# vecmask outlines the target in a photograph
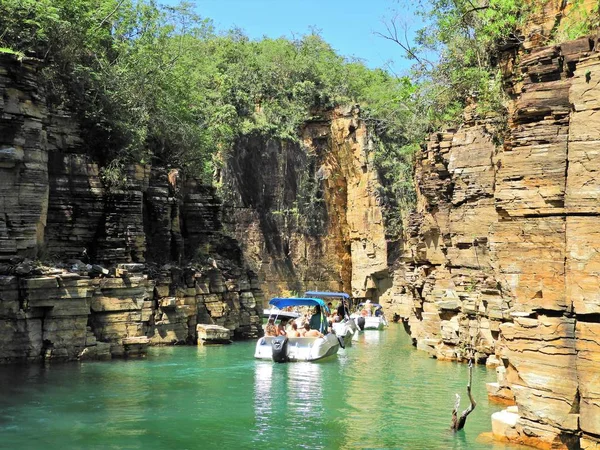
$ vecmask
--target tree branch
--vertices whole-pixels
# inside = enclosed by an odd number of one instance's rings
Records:
[[[460,396],[456,394],[457,399],[454,408],[452,412],[452,422],[451,427],[454,432],[456,432],[464,428],[466,423],[467,417],[476,407],[476,403],[472,395],[471,390],[472,377],[473,365],[473,361],[471,358],[469,361],[469,380],[467,386],[467,392],[469,397],[470,403],[469,407],[463,411],[459,418],[458,413],[458,409],[460,405]]]
[[[124,0],[120,0],[116,7],[101,21],[99,25],[94,28],[94,30],[101,28],[104,24],[107,21],[116,13],[122,4],[123,4]]]
[[[374,34],[385,39],[393,42],[400,46],[407,54],[411,59],[415,59],[421,66],[425,66],[426,62],[432,69],[436,66],[427,59],[418,56],[410,44],[408,39],[406,26],[404,29],[404,38],[402,41],[398,35],[398,31],[396,23],[397,15],[388,22],[386,21],[383,22],[386,29],[386,33],[374,32]]]

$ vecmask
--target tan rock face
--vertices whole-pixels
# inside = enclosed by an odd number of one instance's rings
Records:
[[[0,348],[0,363],[31,361],[42,359],[54,360],[95,359],[143,354],[148,344],[164,345],[195,342],[198,324],[209,324],[226,328],[228,334],[237,338],[250,338],[261,336],[262,296],[254,277],[239,273],[235,274],[236,278],[225,278],[224,273],[214,268],[200,270],[188,268],[182,272],[177,268],[164,267],[160,274],[153,279],[140,272],[147,266],[138,265],[139,272],[108,278],[91,278],[85,274],[76,274],[63,270],[45,268],[54,275],[42,276],[0,276],[0,341],[4,343]],[[206,287],[203,294],[195,295],[197,287],[210,285],[216,290]]]
[[[375,195],[379,182],[370,157],[369,138],[365,124],[352,117],[341,117],[334,119],[331,127],[333,139],[331,153],[336,157],[346,184],[346,200],[345,211],[347,227],[346,243],[350,245],[352,296],[356,298],[373,298],[373,293],[383,291],[377,286],[388,278],[387,247],[382,209]]]
[[[472,114],[460,130],[432,135],[426,150],[417,155],[418,210],[409,223],[406,250],[394,275],[393,298],[387,304],[404,318],[417,345],[439,359],[462,359],[470,345],[478,356],[496,355],[498,382],[487,387],[491,397],[516,404],[514,423],[498,422],[499,438],[542,448],[595,448],[598,444],[598,361],[600,353],[597,324],[600,311],[599,197],[597,149],[600,145],[600,102],[595,88],[600,78],[600,58],[587,37],[558,46],[538,47],[531,39],[525,47],[530,49],[508,64],[507,82],[513,88],[509,111],[508,130],[499,146],[488,136],[495,131],[489,121],[474,122]],[[527,31],[541,43],[548,34],[559,3],[547,2]],[[564,11],[559,27],[569,11]]]
[[[217,324],[228,328],[237,339],[261,336],[262,295],[256,275],[246,267],[238,243],[222,232],[220,203],[213,188],[180,176],[178,170],[138,165],[124,166],[123,185],[107,187],[102,183],[99,164],[86,151],[76,120],[65,111],[49,111],[38,83],[39,62],[28,60],[18,61],[12,55],[0,54],[0,363],[46,359],[90,359],[140,355],[149,344],[169,344],[195,341],[197,323]],[[40,265],[32,259],[51,260],[53,265]]]
[[[579,385],[580,402],[579,407],[581,429],[584,433],[588,433],[598,436],[600,428],[600,324],[594,323],[578,322],[576,328],[576,343],[577,357],[576,366]]]
[[[387,247],[382,211],[377,199],[376,190],[379,184],[370,156],[371,152],[367,127],[358,118],[358,109],[329,111],[320,119],[306,124],[302,133],[302,145],[248,138],[239,143],[222,173],[222,182],[225,187],[226,227],[242,244],[244,254],[263,282],[267,297],[298,294],[310,289],[352,292],[355,297],[374,298],[385,290],[384,285],[388,282]]]

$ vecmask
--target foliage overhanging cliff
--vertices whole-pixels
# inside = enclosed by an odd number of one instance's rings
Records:
[[[98,152],[104,152],[107,161],[138,161],[155,158],[196,171],[206,169],[216,151],[228,150],[236,139],[243,135],[259,134],[297,141],[299,126],[316,111],[342,104],[361,103],[371,121],[400,131],[401,123],[395,115],[394,105],[407,100],[412,91],[408,79],[398,79],[381,70],[370,70],[359,61],[349,61],[340,56],[315,33],[295,40],[277,39],[249,40],[240,29],[218,34],[209,20],[195,15],[188,6],[162,7],[152,0],[104,0],[100,1],[78,0],[6,0],[0,6],[0,21],[5,30],[0,37],[0,44],[5,50],[42,59],[47,83],[53,94],[51,100],[56,107],[66,106],[81,113],[86,123],[85,131],[93,137]]]
[[[375,144],[374,161],[382,180],[381,197],[388,206],[386,210],[388,234],[398,238],[406,213],[414,203],[413,154],[429,132],[460,123],[465,105],[476,103],[478,115],[495,114],[499,123],[504,121],[505,98],[497,60],[502,51],[523,43],[522,29],[528,18],[540,12],[548,2],[529,2],[525,0],[491,0],[482,2],[437,0],[419,2],[423,27],[416,34],[415,42],[403,40],[398,17],[390,19],[383,37],[397,42],[405,57],[415,62],[409,77],[397,77],[382,69],[370,70],[360,62],[342,58],[315,33],[294,40],[274,39],[251,40],[241,31],[216,32],[210,20],[197,15],[188,3],[173,7],[160,6],[155,0],[4,0],[0,5],[0,51],[41,59],[50,106],[75,112],[81,120],[84,140],[102,163],[103,178],[108,185],[123,183],[125,164],[153,162],[181,168],[208,181],[224,159],[215,155],[230,152],[240,138],[255,136],[298,142],[302,124],[334,106],[361,104],[361,118],[370,126]],[[597,25],[597,15],[582,7],[583,0],[575,0],[556,21],[551,33],[544,37],[547,41],[578,38]]]

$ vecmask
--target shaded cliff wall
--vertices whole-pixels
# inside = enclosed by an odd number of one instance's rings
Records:
[[[227,156],[221,176],[224,195],[226,227],[241,243],[244,254],[252,268],[264,283],[264,289],[268,297],[298,293],[308,289],[316,289],[351,292],[355,298],[372,298],[376,293],[374,279],[387,271],[387,253],[381,208],[376,195],[378,180],[371,158],[369,136],[366,126],[359,118],[359,108],[347,108],[328,112],[306,124],[299,143],[249,138],[238,143],[232,154]]]
[[[214,323],[226,326],[238,337],[251,337],[261,334],[262,296],[256,275],[245,267],[238,243],[222,232],[220,203],[213,189],[178,175],[178,170],[138,165],[125,167],[121,184],[108,189],[101,181],[99,163],[86,153],[86,144],[80,140],[77,122],[65,112],[48,111],[43,90],[38,86],[39,64],[32,60],[19,61],[9,55],[0,55],[0,363],[45,358],[73,359],[83,357],[106,357],[137,353],[146,344],[168,344],[194,341],[196,323]]]
[[[507,129],[498,118],[480,119],[468,108],[461,128],[434,134],[417,157],[416,178],[418,193],[418,211],[412,216],[404,254],[394,273],[393,297],[387,305],[402,315],[417,345],[439,358],[462,359],[473,349],[477,358],[497,367],[498,382],[489,385],[490,396],[517,405],[511,420],[494,419],[496,437],[545,448],[597,448],[600,444],[598,363],[600,354],[599,323],[598,240],[600,187],[597,176],[600,135],[598,83],[600,79],[600,55],[597,40],[587,37],[557,45],[539,47],[531,42],[503,57],[504,80],[510,97]],[[557,22],[536,17],[536,39]]]

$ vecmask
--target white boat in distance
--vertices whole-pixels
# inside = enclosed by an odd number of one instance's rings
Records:
[[[350,316],[350,317],[354,319],[361,330],[383,330],[385,326],[389,325],[383,314],[382,306],[378,304],[367,302],[358,304],[357,311]],[[373,314],[371,315],[364,315],[362,310],[368,305],[372,308]]]
[[[289,338],[286,336],[266,336],[259,339],[256,346],[254,358],[271,360],[278,362],[315,361],[331,356],[336,355],[340,347],[340,343],[337,336],[331,332],[321,337],[305,337]],[[322,312],[329,310],[323,300],[314,298],[274,298],[270,300],[269,304],[279,309],[291,306],[307,306],[312,307],[319,306]]]
[[[263,318],[269,318],[273,317],[273,318],[281,320],[285,319],[288,320],[292,320],[300,317],[300,314],[296,312],[290,311],[281,310],[276,308],[272,308],[268,309],[263,309]]]
[[[304,293],[305,297],[330,298],[341,298],[343,313],[340,322],[336,322],[332,323],[332,330],[337,336],[342,338],[340,345],[344,348],[351,345],[353,337],[358,330],[358,326],[356,324],[354,319],[350,317],[350,311],[348,306],[348,302],[350,298],[349,294],[341,292],[336,292],[308,291]]]

